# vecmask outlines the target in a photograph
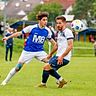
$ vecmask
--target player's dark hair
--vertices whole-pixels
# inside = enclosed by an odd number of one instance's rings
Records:
[[[47,12],[40,12],[36,15],[36,19],[39,20],[40,20],[44,17],[48,17],[49,15],[49,13]]]
[[[61,20],[64,22],[66,22],[66,18],[63,16],[57,16],[55,19],[55,21],[60,19]]]

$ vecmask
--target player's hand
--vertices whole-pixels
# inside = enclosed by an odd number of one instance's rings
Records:
[[[48,63],[49,60],[46,58],[45,57],[42,61],[46,63]]]
[[[63,57],[60,56],[56,59],[59,61],[56,63],[60,65],[63,64]]]
[[[8,37],[5,37],[1,40],[5,41],[8,40]]]
[[[53,56],[51,54],[48,54],[47,59],[49,59]]]

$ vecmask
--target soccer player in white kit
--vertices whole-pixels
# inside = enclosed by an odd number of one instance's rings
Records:
[[[58,30],[57,37],[57,43],[58,47],[56,55],[52,57],[49,61],[49,64],[46,64],[43,69],[42,77],[42,81],[40,85],[37,86],[40,87],[46,87],[46,83],[49,77],[49,75],[53,76],[54,77],[58,80],[58,88],[63,88],[61,87],[65,86],[63,85],[68,83],[60,76],[60,74],[56,71],[63,66],[67,65],[70,61],[71,57],[71,51],[73,47],[73,37],[74,39],[72,31],[66,27],[66,18],[63,16],[57,16],[56,19],[56,26]]]
[[[46,12],[39,12],[37,16],[38,24],[32,25],[30,25],[26,27],[21,31],[23,32],[17,32],[8,37],[3,38],[3,40],[8,40],[10,38],[16,37],[22,34],[29,33],[29,35],[26,42],[26,45],[25,45],[21,55],[16,66],[17,67],[12,68],[9,73],[5,79],[1,84],[2,85],[6,85],[8,82],[15,74],[16,73],[20,70],[25,63],[29,63],[32,59],[34,57],[44,62],[47,62],[47,58],[50,58],[54,52],[57,48],[56,47],[57,43],[51,38],[51,33],[50,29],[45,25],[47,25],[48,13]],[[44,50],[43,46],[46,39],[47,39],[51,42],[53,46],[53,50],[51,51],[49,55],[47,55],[47,54]]]

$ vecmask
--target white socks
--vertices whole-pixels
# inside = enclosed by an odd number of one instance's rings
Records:
[[[15,68],[11,69],[9,73],[3,82],[6,83],[13,77],[16,72]]]
[[[63,78],[61,77],[60,76],[59,81],[62,81]]]
[[[43,83],[41,82],[42,85],[46,85],[46,83]]]

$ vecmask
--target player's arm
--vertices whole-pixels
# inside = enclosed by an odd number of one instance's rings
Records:
[[[52,46],[53,46],[51,51],[47,57],[47,59],[50,59],[52,56],[57,50],[58,46],[54,39],[50,39],[49,42],[51,42]]]
[[[68,42],[68,46],[65,51],[62,55],[58,57],[58,64],[62,64],[63,62],[63,58],[72,50],[73,46],[73,39],[69,39]]]
[[[1,40],[5,41],[11,38],[16,37],[22,35],[22,32],[17,32],[15,33],[14,33],[11,35],[7,37],[5,37]]]

